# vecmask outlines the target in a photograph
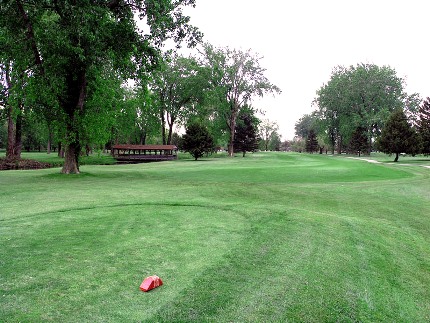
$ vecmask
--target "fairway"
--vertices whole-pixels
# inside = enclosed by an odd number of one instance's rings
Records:
[[[415,165],[377,164],[345,157],[289,153],[254,153],[242,158],[212,158],[195,161],[185,159],[169,162],[130,165],[82,166],[80,175],[61,175],[58,168],[33,171],[0,171],[0,321],[5,322],[170,322],[174,321],[217,322],[302,322],[429,322],[430,315],[430,169]],[[164,285],[148,293],[141,292],[138,285],[149,275],[159,275]]]

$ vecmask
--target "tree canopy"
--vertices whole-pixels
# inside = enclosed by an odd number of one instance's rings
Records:
[[[371,146],[371,141],[379,135],[390,113],[396,109],[401,108],[408,109],[413,112],[416,108],[419,101],[416,95],[407,95],[404,89],[405,85],[404,80],[396,75],[396,71],[388,66],[379,66],[372,64],[361,64],[347,68],[340,66],[333,70],[330,80],[318,90],[315,102],[319,109],[320,126],[325,137],[333,149],[336,145],[339,151],[349,143],[355,130],[359,128],[364,129],[367,136],[369,150]]]
[[[243,157],[245,157],[246,152],[255,152],[258,148],[258,120],[249,112],[245,112],[240,115],[237,124],[236,122],[234,145],[235,151],[242,152]]]
[[[234,150],[234,140],[236,123],[240,110],[251,103],[253,98],[257,97],[261,97],[269,93],[281,93],[280,89],[269,81],[264,74],[265,69],[260,66],[261,57],[251,52],[251,50],[245,51],[227,48],[216,48],[207,43],[204,47],[204,62],[211,72],[211,82],[213,89],[211,96],[213,104],[216,108],[216,116],[224,121],[228,129],[229,137],[228,151],[230,156],[233,156]]]
[[[198,122],[193,122],[186,126],[186,133],[182,137],[180,148],[186,152],[189,152],[196,160],[202,157],[206,153],[212,152],[214,147],[213,138],[210,134],[208,130],[205,126]]]
[[[395,109],[390,116],[387,121],[378,140],[377,145],[380,151],[390,154],[395,154],[394,162],[397,162],[399,157],[400,153],[407,153],[414,154],[418,152],[419,148],[419,143],[416,132],[408,122],[406,115],[402,109]]]
[[[418,115],[417,126],[418,133],[419,133],[422,145],[422,150],[421,148],[422,153],[426,155],[430,155],[430,97],[429,96],[422,104],[419,109]]]
[[[44,1],[43,5],[36,5],[32,1],[18,0],[4,0],[0,10],[2,33],[0,39],[13,50],[12,58],[17,60],[18,53],[22,53],[25,75],[31,75],[37,99],[49,110],[58,109],[53,115],[64,130],[62,139],[66,145],[66,157],[62,173],[79,173],[79,156],[85,132],[83,121],[90,112],[88,103],[95,94],[93,84],[108,71],[115,71],[124,79],[146,72],[156,65],[160,56],[160,48],[165,40],[172,39],[177,43],[183,40],[192,45],[201,39],[201,33],[189,24],[189,17],[182,15],[182,7],[195,4],[195,0],[143,0],[127,1],[117,0],[93,2],[85,1]],[[134,18],[136,14],[147,22],[147,34],[139,28]],[[4,35],[12,35],[21,41],[11,41],[13,37],[4,37]]]

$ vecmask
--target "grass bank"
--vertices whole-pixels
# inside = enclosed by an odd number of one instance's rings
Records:
[[[197,162],[184,159],[173,162],[108,166],[81,166],[82,175],[60,175],[57,169],[0,172],[0,242],[2,246],[0,261],[0,317],[6,321],[85,321],[89,322],[126,321],[316,321],[404,321],[425,322],[430,320],[430,225],[428,213],[430,206],[429,168],[376,164],[340,157],[283,153],[257,153],[246,157],[205,159]],[[149,293],[138,291],[143,277],[158,274],[165,281],[163,286]]]

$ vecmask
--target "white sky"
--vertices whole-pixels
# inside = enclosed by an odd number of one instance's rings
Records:
[[[245,50],[249,49],[265,57],[260,64],[267,69],[265,76],[274,84],[281,88],[283,93],[274,97],[270,95],[261,100],[255,101],[253,106],[267,111],[265,118],[278,122],[283,139],[292,139],[294,135],[294,125],[301,116],[314,110],[311,104],[315,96],[315,92],[325,83],[329,81],[332,69],[338,65],[348,66],[360,63],[373,63],[380,66],[388,65],[395,69],[399,77],[407,78],[407,93],[417,92],[423,97],[430,96],[430,88],[426,79],[430,76],[429,26],[430,0],[263,0],[197,0],[196,8],[186,8],[185,13],[191,17],[191,23],[205,33],[204,40],[217,47],[228,47]]]

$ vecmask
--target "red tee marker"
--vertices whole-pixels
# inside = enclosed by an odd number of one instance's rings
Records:
[[[140,289],[145,292],[149,292],[148,291],[160,286],[164,283],[162,281],[158,276],[154,275],[152,276],[146,277],[140,286]]]

